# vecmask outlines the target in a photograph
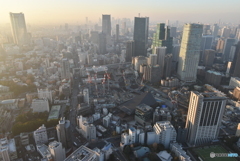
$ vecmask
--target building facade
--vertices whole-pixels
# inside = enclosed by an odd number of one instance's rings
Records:
[[[198,62],[199,64],[200,50],[201,40],[202,30],[203,26],[199,24],[185,24],[183,32],[182,40],[181,45],[180,53],[179,55],[178,70],[177,72],[179,77],[182,81],[189,82],[194,82],[196,81]]]

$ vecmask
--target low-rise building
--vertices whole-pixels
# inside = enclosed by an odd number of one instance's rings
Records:
[[[178,157],[180,161],[191,161],[191,159],[182,148],[182,146],[176,142],[174,142],[170,144],[170,148],[173,153]]]
[[[72,154],[67,157],[64,161],[74,161],[78,160],[83,161],[98,161],[100,157],[99,153],[96,152],[90,149],[85,146],[82,145],[82,146],[75,150]]]
[[[32,106],[31,107],[33,110],[33,112],[45,112],[45,111],[49,112],[50,108],[49,107],[49,103],[47,99],[34,99],[32,102]]]

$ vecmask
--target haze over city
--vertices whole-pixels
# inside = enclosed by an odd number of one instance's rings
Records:
[[[187,0],[148,0],[53,0],[9,0],[0,2],[0,157],[0,161],[158,161],[240,161],[240,36],[240,0],[203,0],[199,1]]]
[[[0,13],[0,24],[5,23],[9,23],[9,12],[24,12],[28,24],[60,24],[66,22],[72,24],[82,24],[87,16],[91,22],[97,22],[102,14],[110,14],[116,18],[132,18],[140,13],[143,16],[150,17],[150,22],[154,21],[159,22],[165,21],[167,19],[174,21],[176,20],[186,22],[200,22],[204,23],[217,22],[221,19],[221,21],[232,23],[239,22],[239,17],[236,15],[240,15],[240,11],[238,7],[240,4],[240,0],[203,0],[199,1],[185,0],[172,0],[168,1],[158,0],[130,0],[132,1],[124,0],[93,0],[89,1],[85,0],[38,0],[40,1],[24,0],[19,1],[17,0],[2,0],[0,3],[1,8]]]

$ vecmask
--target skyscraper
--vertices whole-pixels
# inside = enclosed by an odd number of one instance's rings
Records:
[[[106,54],[107,50],[106,52],[107,39],[106,34],[102,32],[103,33],[99,33],[99,53],[102,54]]]
[[[199,61],[200,54],[200,50],[202,30],[203,26],[200,24],[185,24],[184,28],[183,33],[182,39],[180,52],[179,56],[178,71],[178,75],[181,80],[188,82],[194,82],[196,81],[197,69]]]
[[[66,149],[70,147],[71,145],[70,127],[70,122],[69,120],[65,120],[65,118],[61,118],[59,121],[59,123],[56,127],[58,139],[58,141],[62,143],[63,147],[67,148]]]
[[[126,62],[131,62],[132,60],[133,54],[134,56],[134,41],[127,41],[126,44]]]
[[[19,45],[23,45],[28,43],[29,41],[29,37],[27,31],[25,20],[24,14],[22,13],[10,13],[10,17],[11,23],[12,31],[14,42],[15,43]]]
[[[119,40],[119,24],[116,24],[116,42],[120,41]]]
[[[173,39],[174,38],[170,37],[170,31],[169,27],[166,27],[165,29],[165,24],[163,23],[159,23],[161,24],[157,24],[157,29],[155,34],[154,32],[153,38],[152,49],[153,49],[156,47],[161,47],[166,46],[167,48],[167,54],[170,53],[172,53],[172,49]],[[154,51],[154,49],[153,52],[153,54],[155,54]]]
[[[61,64],[61,79],[70,79],[70,66],[69,62],[67,58],[63,58]]]
[[[215,23],[212,30],[212,34],[215,39],[218,35],[219,30],[219,26],[216,24]]]
[[[200,93],[196,91],[192,91],[191,93],[189,105],[187,118],[186,120],[187,138],[187,142],[191,145],[193,146],[211,142],[212,140],[217,139],[222,119],[222,118],[226,103],[226,98],[222,93],[218,92]]]
[[[229,57],[231,48],[235,43],[235,39],[231,39],[229,38],[225,40],[224,48],[222,58],[224,59],[222,60],[228,62],[229,61]]]
[[[107,35],[111,36],[111,15],[102,15],[102,32],[106,34]]]
[[[238,45],[237,43],[236,48],[234,58],[230,68],[230,72],[231,76],[236,77],[240,77],[240,72],[239,68],[240,60],[240,42],[238,42]]]
[[[147,17],[135,17],[134,24],[134,33],[133,38],[135,43],[134,48],[134,55],[132,56],[146,56],[147,54],[148,40],[148,36],[149,18]]]

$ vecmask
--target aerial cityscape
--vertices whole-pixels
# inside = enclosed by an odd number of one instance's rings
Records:
[[[27,0],[15,1],[0,2],[2,6],[0,24],[0,161],[236,161],[240,160],[240,12],[239,8],[240,2],[233,0],[226,2],[219,1],[219,7],[211,8],[214,2],[196,2],[185,0],[181,3],[175,0],[164,3],[153,0],[133,6],[142,1],[112,1],[108,0],[98,1],[55,1],[51,0],[35,2]],[[225,7],[225,12],[221,11]]]

